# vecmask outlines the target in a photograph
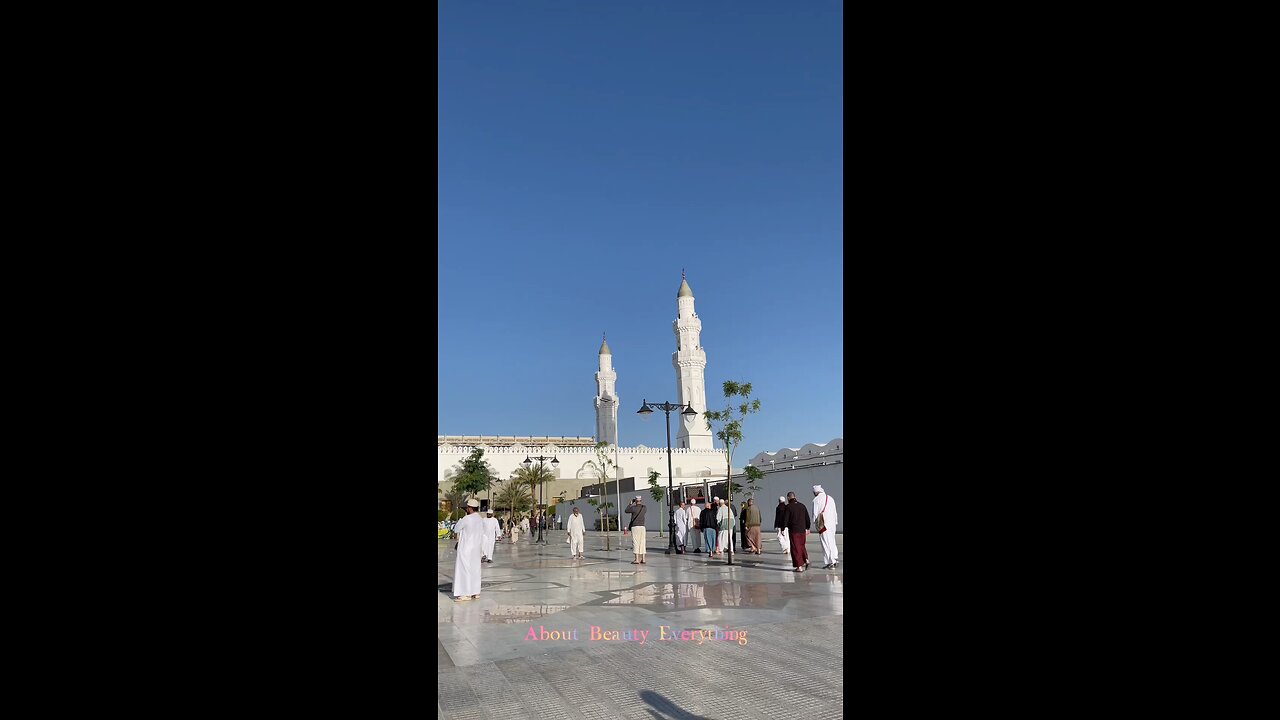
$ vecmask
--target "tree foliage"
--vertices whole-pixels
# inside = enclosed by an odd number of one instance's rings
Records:
[[[608,496],[608,489],[609,469],[615,467],[615,463],[609,453],[610,444],[606,441],[600,441],[595,444],[594,449],[597,460],[588,462],[595,470],[597,475],[601,482],[601,495]],[[610,550],[611,534],[615,522],[605,523],[601,522],[597,529],[605,529],[605,550]]]
[[[759,483],[764,478],[764,473],[754,466],[748,465],[744,470],[744,475],[747,480],[747,486],[752,492],[752,497],[762,489]]]
[[[497,474],[483,458],[484,448],[475,448],[467,459],[462,461],[462,468],[453,477],[453,490],[465,493],[473,496],[491,488],[493,484],[500,481]]]
[[[533,498],[538,498],[537,490],[540,486],[555,480],[552,470],[544,465],[533,464],[530,468],[521,467],[513,473],[512,479],[515,484],[522,485],[528,488]]]
[[[724,381],[722,388],[726,403],[725,409],[720,411],[707,410],[704,414],[708,430],[713,431],[715,435],[724,445],[726,457],[729,501],[731,502],[734,489],[732,479],[732,455],[735,448],[740,445],[743,437],[742,429],[743,423],[747,416],[760,410],[761,404],[759,400],[750,398],[753,389],[750,383],[740,383],[732,381]],[[713,422],[719,424],[719,429],[713,426]]]
[[[661,502],[667,489],[661,487],[657,481],[660,476],[659,472],[650,470],[648,479],[649,491],[656,502]]]
[[[500,509],[508,510],[512,515],[513,520],[517,518],[519,513],[530,510],[533,505],[533,499],[527,485],[517,483],[513,483],[504,486],[498,491],[493,500],[495,506]]]
[[[455,488],[451,488],[444,493],[445,499],[450,504],[449,519],[457,519],[466,513],[463,509],[467,499],[468,494]]]

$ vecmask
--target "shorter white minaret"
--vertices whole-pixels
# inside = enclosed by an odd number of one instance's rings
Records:
[[[598,355],[598,371],[595,375],[597,394],[594,401],[596,412],[596,441],[604,441],[617,446],[617,418],[619,401],[615,388],[616,374],[613,370],[611,355],[606,339],[602,337],[602,343]]]

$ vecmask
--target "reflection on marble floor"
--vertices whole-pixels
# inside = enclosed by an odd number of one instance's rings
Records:
[[[529,605],[499,605],[492,610],[488,609],[484,610],[483,622],[508,624],[523,623],[539,619],[564,610],[571,606],[566,604],[558,605],[531,604]]]
[[[586,604],[606,606],[633,605],[673,610],[725,607],[773,609],[781,608],[792,598],[813,595],[801,583],[774,583],[711,581],[709,582],[681,583],[660,582],[644,584],[633,589],[599,592],[603,597],[600,602]]]

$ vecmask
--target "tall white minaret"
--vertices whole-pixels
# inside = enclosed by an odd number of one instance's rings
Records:
[[[603,337],[598,356],[598,371],[595,375],[597,394],[594,401],[596,412],[596,427],[597,441],[605,441],[617,446],[617,426],[618,400],[615,388],[616,375],[612,367],[611,352],[606,341]]]
[[[704,371],[706,364],[705,353],[700,345],[701,324],[694,310],[694,297],[682,270],[682,282],[677,295],[678,317],[673,323],[673,331],[676,335],[677,351],[671,357],[676,373],[678,403],[691,405],[699,413],[695,416],[680,415],[681,422],[677,437],[677,448],[713,449],[713,436],[706,426],[706,419],[702,413],[706,410]]]

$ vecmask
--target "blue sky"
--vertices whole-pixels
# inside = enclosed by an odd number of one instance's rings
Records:
[[[709,407],[724,407],[719,385],[726,379],[752,382],[763,411],[749,418],[735,466],[761,451],[843,437],[843,55],[841,3],[830,0],[602,2],[598,0],[442,0],[438,7],[438,353],[438,434],[594,435],[594,378],[601,332],[607,330],[617,378],[621,445],[666,446],[661,412],[645,423],[635,413],[642,401],[676,401],[672,327],[682,267],[686,270],[703,328]]]

